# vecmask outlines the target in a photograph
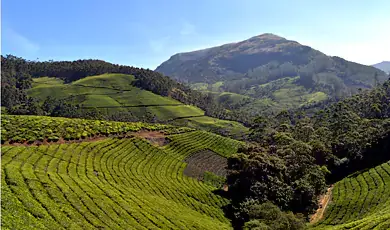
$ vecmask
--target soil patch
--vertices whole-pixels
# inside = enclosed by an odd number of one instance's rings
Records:
[[[134,135],[134,136],[142,138],[147,140],[153,144],[153,145],[162,146],[166,145],[170,142],[169,141],[163,133],[158,131],[149,131],[144,130],[132,134]]]
[[[205,171],[211,172],[217,176],[226,177],[227,171],[226,169],[227,165],[227,159],[214,152],[210,150],[203,150],[193,154],[189,156],[184,160],[187,164],[186,168],[184,170],[184,174],[191,177],[197,178],[198,180],[202,180],[204,175]]]
[[[317,209],[315,214],[313,214],[310,218],[310,223],[312,224],[316,223],[322,219],[326,209],[331,199],[331,194],[333,187],[333,185],[331,185],[327,190],[327,192],[319,198],[319,208]]]

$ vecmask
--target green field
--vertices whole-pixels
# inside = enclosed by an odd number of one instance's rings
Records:
[[[178,101],[168,97],[163,97],[155,94],[149,91],[143,90],[133,86],[134,76],[122,74],[103,74],[103,75],[87,77],[66,85],[61,81],[55,78],[49,78],[47,77],[34,79],[33,87],[28,91],[29,95],[33,96],[43,101],[47,96],[51,96],[61,100],[65,98],[69,101],[87,108],[94,107],[100,109],[104,112],[111,113],[119,111],[128,111],[137,116],[141,116],[148,112],[155,116],[160,120],[166,120],[170,118],[174,118],[190,116],[200,116],[205,113],[196,107],[184,105]],[[158,106],[158,108],[151,108],[154,106]]]
[[[135,80],[134,76],[122,74],[104,74],[97,76],[90,76],[68,84],[57,78],[42,77],[40,78],[34,78],[33,86],[28,92],[29,95],[38,98],[42,102],[49,96],[59,99],[66,99],[70,102],[81,106],[85,109],[97,108],[104,114],[112,114],[120,111],[125,112],[127,111],[137,117],[142,117],[148,114],[160,121],[169,121],[177,119],[184,119],[192,117],[205,117],[202,119],[208,122],[198,125],[200,121],[192,122],[192,127],[198,127],[204,128],[210,126],[210,118],[203,115],[204,111],[195,106],[185,105],[180,102],[169,97],[164,97],[142,89],[133,86],[132,84]],[[231,128],[235,129],[248,130],[240,124],[216,119],[212,119],[217,120],[218,125],[211,126],[212,129],[220,127],[230,130]]]
[[[390,161],[374,168],[372,168],[365,172],[354,174],[336,183],[332,191],[331,203],[328,205],[323,218],[319,223],[314,226],[314,229],[330,229],[354,229],[358,230],[367,229],[390,229]]]
[[[124,138],[107,138],[99,141],[33,146],[2,146],[2,229],[170,229],[230,229],[230,221],[225,217],[221,207],[228,204],[228,200],[213,193],[216,188],[184,175],[183,171],[186,166],[183,159],[196,152],[208,149],[222,156],[229,156],[236,151],[241,142],[236,141],[203,131],[194,131],[176,128],[181,134],[174,134],[174,130],[167,126],[162,126],[156,129],[166,129],[170,143],[162,147],[157,147],[138,137]],[[37,123],[30,123],[31,127],[42,127]],[[65,132],[70,131],[64,125],[65,129],[59,128]],[[76,125],[83,122],[75,121]]]
[[[71,96],[82,99],[85,101],[97,100],[94,105],[90,106],[104,107],[117,106],[118,103],[121,106],[157,105],[180,105],[183,104],[171,98],[157,95],[149,91],[143,90],[131,85],[135,80],[133,75],[117,74],[103,74],[105,75],[93,76],[84,78],[69,84],[64,84],[59,81],[52,80],[49,82],[56,82],[56,84],[46,84],[45,81],[40,78],[34,78],[34,82],[33,87],[29,90],[29,94],[43,100],[48,96],[52,96],[59,99],[63,98],[67,98]]]

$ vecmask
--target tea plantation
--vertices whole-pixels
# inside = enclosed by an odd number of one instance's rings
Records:
[[[390,229],[390,163],[385,163],[374,168],[369,169],[368,171],[352,175],[335,184],[332,194],[332,200],[326,211],[323,220],[314,229],[385,229]]]
[[[78,119],[35,117],[36,122],[32,122],[30,117],[18,116],[5,116],[3,120],[14,125],[19,121],[31,121],[24,123],[20,122],[13,131],[3,124],[3,129],[11,140],[16,135],[23,138],[24,134],[16,131],[33,131],[47,129],[42,124],[50,125],[53,121],[52,131],[57,137],[68,136],[71,127],[90,128],[89,133],[100,128],[107,131],[107,126],[116,134],[127,131],[136,131],[141,129],[160,130],[166,135],[170,143],[162,147],[156,147],[145,140],[137,137],[112,136],[93,141],[84,141],[64,143],[49,143],[34,145],[14,143],[2,145],[2,229],[230,229],[230,223],[222,211],[222,207],[228,204],[228,200],[213,193],[216,188],[183,174],[186,164],[183,159],[200,150],[208,149],[222,156],[228,156],[237,151],[240,142],[202,131],[194,131],[190,129],[134,123],[106,122],[103,127],[101,122]],[[73,129],[77,133],[79,129]]]

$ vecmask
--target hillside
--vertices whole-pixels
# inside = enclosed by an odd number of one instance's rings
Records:
[[[347,61],[341,58],[328,56],[312,48],[290,40],[271,34],[263,34],[243,41],[197,51],[176,54],[156,68],[157,71],[180,81],[188,83],[195,89],[202,87],[204,92],[231,92],[249,97],[252,100],[243,100],[238,103],[234,102],[226,103],[225,108],[240,107],[241,111],[250,110],[254,113],[267,114],[285,109],[294,108],[328,99],[344,97],[358,92],[358,88],[370,88],[387,79],[386,74],[376,68]]]
[[[251,119],[222,108],[213,99],[156,72],[129,66],[121,66],[98,60],[87,60],[48,62],[42,62],[30,61],[10,55],[1,56],[2,66],[1,78],[2,110],[7,110],[9,114],[24,115],[42,115],[123,121],[138,121],[172,123],[178,123],[185,126],[198,127],[225,135],[241,136],[249,130],[236,121],[247,121]]]
[[[117,117],[120,115],[126,116],[128,119],[177,124],[182,124],[190,127],[216,131],[219,132],[224,132],[228,135],[242,135],[246,133],[248,129],[238,122],[222,120],[205,116],[205,112],[197,107],[192,105],[186,105],[170,97],[164,97],[143,89],[133,86],[135,79],[133,75],[117,74],[105,74],[101,75],[88,77],[66,84],[61,79],[44,77],[33,79],[32,87],[27,92],[29,96],[39,99],[42,104],[49,96],[56,101],[63,100],[79,107],[79,109],[86,112],[91,111],[98,111],[100,116],[105,117]]]
[[[314,229],[335,229],[390,229],[390,163],[385,163],[367,171],[354,174],[336,183],[332,191],[331,200],[328,205],[322,221],[314,225]]]
[[[385,72],[390,73],[390,61],[383,61],[383,62],[372,65],[372,66],[381,70]]]
[[[381,229],[386,229],[388,221],[388,211],[375,197],[385,202],[387,181],[385,172],[376,166],[389,161],[390,119],[390,81],[381,86],[327,107],[310,118],[301,114],[281,113],[274,117],[256,119],[252,128],[251,143],[247,144],[207,132],[159,124],[135,123],[34,116],[2,115],[2,228],[9,229],[24,227],[32,229],[81,229],[85,228],[134,229],[252,229],[261,227],[271,229],[305,229],[305,220],[317,207],[317,200],[329,184],[335,183],[332,200],[323,218],[314,227],[330,229],[350,225]],[[349,189],[347,182],[356,177],[367,181],[367,190],[362,181],[361,195],[368,194],[362,203],[352,206],[346,203],[343,189]],[[370,177],[352,173],[369,168]],[[64,84],[58,80],[45,78],[45,82],[55,85]],[[42,79],[34,83],[34,87],[42,87]],[[376,172],[383,178],[383,184],[379,182]],[[355,211],[355,207],[362,207],[358,215]],[[130,76],[121,76],[127,80]],[[362,217],[362,221],[355,219]]]
[[[64,85],[59,79],[51,78],[37,78],[33,79],[33,87],[28,90],[28,95],[39,99],[43,102],[49,95],[57,100],[65,99],[86,109],[96,108],[108,114],[113,114],[119,111],[128,111],[132,116],[139,117],[148,116],[155,117],[155,121],[164,121],[183,117],[198,116],[203,116],[205,112],[194,106],[185,105],[178,101],[168,97],[164,97],[145,90],[140,89],[132,85],[135,80],[134,76],[121,74],[106,74],[102,75],[87,77]]]
[[[5,229],[100,229],[231,229],[230,224],[220,207],[229,203],[227,199],[213,193],[218,187],[213,186],[213,181],[208,177],[195,179],[184,174],[189,165],[196,164],[190,168],[205,173],[207,168],[200,168],[195,165],[204,165],[204,159],[209,166],[222,167],[219,162],[201,158],[188,160],[193,154],[197,154],[207,149],[217,159],[229,156],[237,150],[239,142],[210,133],[157,125],[151,125],[140,123],[121,123],[75,119],[21,116],[3,116],[2,132],[8,133],[7,139],[2,146],[2,217],[1,226]],[[27,128],[32,135],[50,129],[58,137],[47,142],[19,145],[29,138],[38,138],[25,132]],[[76,136],[67,142],[60,142],[68,135],[73,136],[72,128],[89,127],[88,135],[91,139]],[[155,138],[166,140],[164,144],[158,145]],[[146,130],[161,130],[152,132]]]

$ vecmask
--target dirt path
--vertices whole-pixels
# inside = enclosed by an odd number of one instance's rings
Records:
[[[333,188],[333,185],[331,185],[327,190],[327,192],[319,198],[319,207],[316,212],[316,213],[311,216],[310,219],[310,223],[313,224],[317,222],[322,219],[326,209],[331,199],[331,192]]]

